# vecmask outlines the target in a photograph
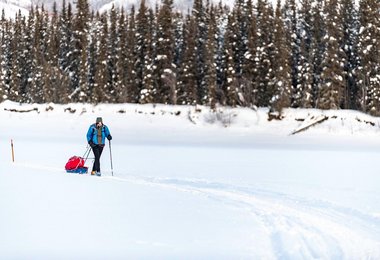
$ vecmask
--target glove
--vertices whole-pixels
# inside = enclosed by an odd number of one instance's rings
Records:
[[[87,143],[89,144],[92,149],[95,145],[92,140]]]
[[[110,135],[108,135],[107,138],[110,142],[112,140],[112,136]]]

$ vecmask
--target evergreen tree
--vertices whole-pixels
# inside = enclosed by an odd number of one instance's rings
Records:
[[[236,107],[239,103],[238,95],[239,89],[238,91],[239,84],[238,77],[236,69],[237,68],[235,56],[236,36],[235,32],[236,18],[235,14],[231,13],[229,17],[225,37],[224,48],[225,52],[224,53],[226,70],[225,71],[225,84],[224,88],[225,96],[226,100],[225,101],[228,106]]]
[[[183,15],[179,12],[175,12],[173,17],[174,33],[174,43],[175,41],[174,48],[174,64],[176,68],[180,67],[183,60],[184,51],[185,47],[184,37],[185,21]],[[178,74],[177,72],[177,76],[178,78]]]
[[[68,70],[70,74],[71,82],[70,88],[72,92],[70,95],[70,99],[75,102],[85,102],[86,97],[85,94],[88,90],[88,86],[87,73],[88,69],[87,56],[87,49],[88,45],[87,38],[88,33],[89,11],[89,6],[87,0],[78,0],[76,3],[76,12],[73,20],[72,29],[72,35],[70,39],[69,45],[68,62]],[[69,5],[70,8],[70,2]]]
[[[54,2],[52,16],[49,25],[48,33],[49,40],[48,38],[47,57],[47,65],[49,69],[48,74],[49,84],[51,87],[51,98],[48,102],[60,103],[60,96],[57,91],[62,88],[62,75],[60,75],[60,70],[58,69],[59,63],[58,65],[59,49],[59,41],[60,37],[59,32],[59,16],[57,8],[56,2]]]
[[[49,22],[50,24],[49,15],[46,9],[45,11],[44,5],[42,5],[41,8],[40,12],[38,12],[38,17],[36,17],[36,22],[39,24],[35,26],[40,28],[39,29],[38,36],[39,43],[37,44],[39,49],[38,51],[41,53],[44,60],[48,60],[48,52],[49,28]]]
[[[53,88],[56,87],[52,85],[50,79],[51,69],[49,65],[49,42],[51,30],[50,32],[49,27],[50,22],[48,12],[44,8],[42,5],[41,10],[41,14],[39,18],[40,28],[40,40],[38,54],[38,69],[39,73],[38,77],[40,80],[42,87],[41,103],[49,103],[53,101],[53,93],[54,91]]]
[[[197,97],[197,104],[204,104],[207,99],[208,93],[207,95],[208,86],[206,86],[205,77],[206,70],[205,57],[205,45],[207,41],[207,14],[202,0],[194,0],[192,12],[192,15],[195,21],[195,28],[196,28],[194,36],[196,40],[196,44],[194,50],[196,54],[195,56],[196,60],[195,59],[196,67],[196,85],[197,89],[196,93]]]
[[[135,18],[135,9],[132,5],[129,17],[127,36],[127,42],[126,51],[127,55],[126,74],[127,79],[126,86],[126,102],[137,103],[139,99],[139,93],[135,87],[136,77],[135,65],[136,59],[135,47],[136,41],[135,36],[136,38],[135,29],[136,31]]]
[[[215,14],[214,16],[215,11],[212,5],[208,12],[209,19],[209,25],[207,41],[205,49],[206,71],[207,72],[205,78],[206,86],[208,86],[208,98],[207,103],[213,111],[216,109],[216,105],[217,99],[216,97],[217,79],[215,62],[216,38],[216,19]]]
[[[60,70],[69,81],[70,83],[65,85],[64,88],[60,90],[61,95],[66,95],[62,98],[66,99],[61,103],[67,103],[72,101],[70,94],[72,93],[71,82],[72,78],[70,68],[70,61],[73,55],[70,45],[72,41],[73,35],[73,20],[72,7],[70,3],[66,6],[66,0],[62,0],[62,5],[60,18],[59,25],[60,44],[59,53],[59,64]]]
[[[148,30],[146,37],[146,43],[147,47],[146,54],[144,61],[143,85],[143,87],[140,92],[140,103],[154,103],[154,96],[157,91],[154,87],[153,72],[154,71],[153,66],[153,62],[155,54],[154,44],[155,24],[155,20],[153,10],[149,8],[149,17],[147,26]]]
[[[135,84],[136,92],[140,95],[142,90],[145,88],[144,84],[144,80],[146,76],[145,70],[147,69],[147,66],[151,66],[151,63],[147,59],[149,58],[148,51],[150,47],[148,44],[151,44],[151,34],[150,36],[150,40],[148,36],[150,32],[149,24],[149,9],[145,4],[145,0],[141,0],[140,7],[137,14],[136,21],[136,41],[135,48],[136,58],[135,69],[136,73]],[[139,101],[143,103],[147,103],[144,99]],[[145,90],[141,93],[143,94],[145,100]]]
[[[8,98],[6,94],[6,87],[4,83],[5,82],[6,66],[6,55],[5,55],[7,50],[6,47],[6,43],[7,33],[6,35],[7,29],[7,21],[5,18],[5,12],[6,11],[2,10],[2,14],[0,22],[0,102],[2,102],[6,99]]]
[[[257,30],[256,17],[254,13],[253,5],[251,0],[248,0],[247,5],[247,17],[249,22],[247,26],[248,33],[247,38],[247,49],[244,55],[244,62],[242,66],[242,84],[244,85],[243,92],[244,97],[246,106],[252,106],[257,105],[257,88],[255,88],[256,84],[254,83],[257,73],[256,60],[255,62],[257,47]]]
[[[20,14],[17,14],[15,20],[13,24],[13,31],[10,46],[10,51],[12,56],[11,61],[10,81],[9,96],[10,99],[17,102],[25,102],[25,95],[26,97],[25,89],[21,85],[21,77],[20,79],[22,61],[21,60],[20,53],[22,56],[22,50],[19,45],[21,41],[22,37],[21,18]]]
[[[25,94],[25,99],[21,102],[31,102],[35,100],[33,100],[34,88],[34,79],[36,71],[36,65],[35,54],[37,50],[34,47],[35,23],[35,13],[33,8],[29,13],[23,40],[21,45],[22,45],[25,52],[24,59],[24,66],[21,73],[21,83],[23,87]]]
[[[268,106],[273,95],[273,69],[272,71],[273,61],[273,10],[267,0],[259,0],[257,7],[257,50],[255,60],[256,64],[255,65],[257,69],[257,74],[255,80],[255,87],[257,90],[257,102],[258,106]]]
[[[216,27],[216,41],[215,52],[216,58],[215,56],[216,72],[217,81],[216,92],[216,97],[219,104],[225,104],[225,97],[224,88],[226,79],[225,78],[226,74],[225,53],[225,37],[226,27],[228,23],[228,12],[229,12],[227,7],[222,5],[222,2],[220,2],[215,11]]]
[[[300,105],[298,101],[300,100],[300,94],[303,92],[297,89],[298,85],[298,77],[299,73],[298,71],[298,67],[300,56],[300,40],[299,23],[298,18],[297,5],[295,0],[285,0],[284,11],[284,15],[286,27],[287,32],[288,32],[287,36],[287,40],[290,42],[291,48],[290,64],[292,72],[292,84],[294,93],[292,100],[292,107],[299,107]]]
[[[2,54],[1,65],[1,80],[3,96],[3,99],[8,100],[12,100],[13,96],[13,94],[11,88],[12,63],[13,57],[11,50],[11,22],[2,22],[3,26],[2,44],[1,48],[2,48],[1,56]]]
[[[195,18],[190,15],[187,15],[184,31],[184,48],[183,61],[180,67],[180,72],[178,84],[178,104],[185,105],[197,105],[197,82],[196,77],[197,73],[196,62],[196,40],[194,36],[196,31],[197,31]]]
[[[176,85],[176,69],[174,63],[174,36],[173,38],[172,10],[173,0],[164,0],[158,14],[157,25],[158,26],[156,42],[157,54],[154,61],[155,71],[155,87],[158,91],[155,102],[167,104],[177,104]]]
[[[92,17],[89,29],[88,57],[88,85],[87,92],[85,89],[84,91],[87,98],[91,103],[98,103],[98,98],[95,94],[97,82],[96,82],[98,71],[98,58],[100,43],[100,39],[101,31],[102,27],[101,20],[99,13],[97,11],[96,16],[93,12],[91,16]]]
[[[109,92],[109,76],[107,62],[107,48],[108,40],[107,42],[108,36],[108,27],[107,14],[102,14],[100,19],[101,23],[101,31],[99,36],[100,40],[99,47],[99,53],[96,66],[97,70],[95,77],[94,91],[93,95],[96,103],[106,103],[111,102],[112,98]]]
[[[346,77],[345,78],[346,86],[346,90],[343,107],[347,109],[357,109],[357,97],[358,91],[356,81],[357,81],[356,77],[355,72],[358,66],[357,61],[358,28],[358,21],[357,12],[354,0],[342,0],[342,16],[343,34],[342,47],[345,53],[346,58],[346,63],[344,68]]]
[[[3,81],[3,67],[4,65],[3,60],[3,56],[2,54],[4,53],[3,46],[4,45],[0,44],[0,102],[3,102],[6,98],[4,86]]]
[[[126,88],[127,84],[127,55],[126,51],[127,39],[127,23],[124,9],[122,7],[121,11],[118,24],[118,31],[119,39],[117,49],[117,58],[118,56],[116,67],[118,78],[115,88],[116,96],[116,102],[121,103],[126,102],[126,98],[127,92]]]
[[[16,16],[13,25],[13,29],[12,42],[11,46],[12,50],[13,60],[11,76],[11,85],[13,90],[17,91],[17,96],[13,96],[13,100],[19,102],[31,102],[28,99],[28,95],[24,78],[25,74],[26,62],[28,55],[26,49],[29,43],[25,41],[25,37],[24,36],[26,28],[25,17],[22,16],[20,11]]]
[[[70,20],[68,20],[68,12],[66,4],[66,0],[62,0],[62,4],[58,23],[58,34],[60,35],[59,42],[59,46],[58,63],[63,72],[66,66],[65,58],[67,54],[68,50],[68,39],[67,41],[68,35],[68,28],[66,28],[68,24],[66,23]]]
[[[44,27],[43,22],[43,13],[37,8],[35,11],[35,15],[34,26],[32,47],[31,64],[32,69],[28,80],[30,80],[29,97],[30,95],[31,102],[40,103],[44,103],[44,91],[46,87],[44,78],[45,78],[44,72],[45,72],[43,67],[44,57],[45,53],[41,52],[45,49],[44,43],[45,35],[43,27]]]
[[[47,51],[48,61],[50,66],[52,66],[56,67],[60,64],[58,64],[59,54],[59,41],[60,37],[59,26],[59,16],[57,7],[56,2],[55,3],[54,1],[52,14],[50,22],[48,20],[49,30],[48,28],[49,34],[48,44]]]
[[[228,41],[230,45],[233,61],[231,65],[233,64],[235,77],[233,91],[237,96],[236,102],[240,105],[246,105],[247,101],[245,96],[243,93],[249,93],[251,88],[251,82],[244,77],[243,76],[243,69],[246,63],[245,60],[245,56],[248,50],[248,41],[250,25],[249,21],[251,16],[248,12],[252,11],[252,6],[247,5],[244,0],[240,0],[235,3],[235,6],[230,16],[229,22],[227,28],[230,32],[228,35],[229,38]],[[232,72],[231,68],[227,69]],[[245,72],[244,76],[248,75]],[[250,98],[247,96],[247,100]]]
[[[247,53],[248,49],[247,45],[248,41],[249,29],[249,23],[250,15],[248,10],[248,6],[244,0],[238,0],[235,4],[233,13],[236,18],[234,26],[233,24],[234,34],[234,55],[235,69],[237,74],[239,78],[241,78],[246,51]]]
[[[274,29],[274,44],[275,50],[274,54],[273,71],[276,71],[273,79],[274,93],[270,102],[270,113],[275,113],[277,118],[280,119],[283,108],[289,107],[292,90],[291,69],[289,65],[290,57],[290,47],[286,39],[286,35],[284,23],[281,11],[281,0],[278,0],[275,14]]]
[[[311,11],[312,17],[312,31],[311,52],[310,57],[311,55],[311,60],[313,75],[312,73],[313,81],[312,79],[313,85],[312,84],[313,93],[312,91],[313,103],[313,107],[318,107],[318,103],[317,105],[320,90],[319,87],[321,85],[322,63],[324,54],[326,48],[324,40],[323,40],[326,33],[325,26],[325,18],[323,12],[323,1],[314,0]],[[309,107],[306,104],[305,107]]]
[[[301,37],[300,42],[300,54],[298,64],[297,86],[295,90],[295,95],[293,104],[298,107],[307,108],[313,108],[315,99],[314,94],[313,79],[312,40],[313,34],[312,13],[309,11],[312,10],[312,4],[311,0],[302,0],[299,18],[300,33]]]
[[[338,0],[326,0],[325,4],[326,24],[326,34],[324,38],[326,48],[322,64],[323,71],[322,69],[320,88],[320,93],[318,103],[318,107],[322,109],[340,109],[344,95],[346,86],[344,80],[345,76],[343,63],[345,64],[346,57],[339,41],[343,38],[342,30],[340,18],[340,8]]]
[[[108,91],[110,100],[107,102],[115,103],[117,99],[116,89],[120,88],[117,85],[118,81],[117,66],[118,54],[117,49],[120,38],[118,34],[117,28],[118,18],[118,12],[113,4],[110,13],[109,23],[110,22],[108,37],[107,40],[107,50],[106,54],[107,58],[107,64],[108,82],[107,87],[108,85]]]
[[[380,116],[380,75],[379,60],[380,42],[379,44],[380,34],[379,29],[380,27],[378,15],[380,8],[380,4],[378,1],[362,0],[360,2],[359,16],[360,24],[359,36],[358,53],[359,60],[358,75],[358,85],[360,93],[360,107],[364,112],[368,112],[373,115]]]

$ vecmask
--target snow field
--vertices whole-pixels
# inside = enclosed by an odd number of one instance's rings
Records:
[[[210,113],[203,107],[199,113],[190,107],[115,105],[71,105],[63,106],[51,105],[54,109],[46,113],[46,105],[20,105],[4,102],[0,107],[0,118],[3,126],[0,139],[0,258],[35,259],[122,259],[158,259],[380,259],[380,216],[378,119],[350,111],[287,110],[282,121],[267,121],[265,110],[225,109],[228,120]],[[113,136],[112,146],[114,177],[110,170],[109,145],[105,147],[101,162],[103,177],[68,174],[62,168],[71,155],[83,155],[86,149],[85,135],[89,126],[97,116],[102,116]],[[314,122],[322,114],[331,118],[298,135],[290,135],[293,131]],[[11,137],[14,141],[16,163],[11,163],[10,144]],[[39,112],[17,113],[3,110],[8,109],[28,110],[37,107]],[[63,110],[69,107],[76,112],[72,113]]]

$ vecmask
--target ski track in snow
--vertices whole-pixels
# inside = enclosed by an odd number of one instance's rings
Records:
[[[279,192],[269,191],[254,187],[243,187],[197,179],[183,179],[148,177],[118,173],[112,177],[110,172],[104,172],[102,177],[90,177],[105,181],[124,182],[189,193],[195,196],[201,196],[214,201],[250,214],[253,218],[258,219],[267,233],[272,245],[275,259],[380,259],[380,216],[367,214],[354,209],[342,207],[323,200],[309,200],[292,196]],[[31,164],[22,164],[18,163],[17,166],[48,171],[55,174],[62,174],[62,169]]]
[[[183,192],[206,197],[215,201],[244,211],[260,221],[266,230],[274,248],[275,257],[279,259],[380,259],[380,218],[363,213],[354,209],[346,208],[323,201],[310,201],[303,199],[291,197],[284,194],[245,187],[241,187],[220,183],[215,183],[199,180],[174,179],[143,177],[128,175],[121,177],[102,176],[103,180],[127,182],[142,185],[146,185]]]

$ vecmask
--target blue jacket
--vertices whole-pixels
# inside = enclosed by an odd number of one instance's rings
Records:
[[[99,144],[98,142],[97,133],[98,135],[98,130],[96,126],[96,124],[92,124],[89,128],[88,132],[87,133],[87,140],[88,142],[92,141],[95,144]],[[107,126],[105,125],[103,125],[102,129],[101,127],[102,135],[102,143],[100,144],[105,144],[105,138],[109,136],[110,134],[110,132]]]

